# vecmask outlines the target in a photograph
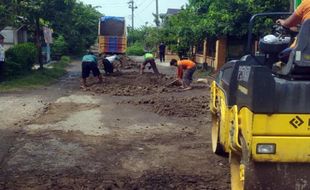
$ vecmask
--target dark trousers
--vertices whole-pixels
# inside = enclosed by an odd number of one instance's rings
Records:
[[[98,77],[100,74],[100,72],[96,63],[94,62],[82,62],[82,78],[85,79],[88,77],[89,77],[90,73],[91,71],[94,77]]]
[[[196,70],[196,66],[190,69],[187,69],[184,74],[183,79],[184,83],[188,86],[190,85],[193,80],[193,75]]]
[[[152,58],[148,58],[150,59],[146,59],[143,63],[143,67],[145,67],[149,62],[151,67],[152,68],[154,73],[157,74],[159,74],[159,72],[156,65],[155,60]]]
[[[165,52],[161,52],[159,53],[160,57],[160,62],[161,62],[165,61]]]
[[[0,82],[4,80],[4,63],[5,65],[4,61],[0,61]]]
[[[104,58],[103,61],[104,69],[106,74],[110,74],[113,73],[113,69],[114,69],[113,65],[109,60]]]

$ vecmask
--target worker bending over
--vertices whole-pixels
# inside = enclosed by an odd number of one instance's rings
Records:
[[[182,85],[181,88],[183,88],[185,90],[190,90],[191,88],[191,86],[190,85],[193,79],[193,75],[196,70],[196,65],[193,61],[189,60],[183,60],[177,61],[176,59],[172,59],[170,62],[171,67],[172,66],[176,66],[177,68],[177,80],[181,81]]]
[[[97,64],[97,59],[95,55],[93,55],[93,53],[89,51],[88,54],[83,56],[82,61],[82,75],[83,85],[80,87],[83,88],[87,87],[86,79],[89,77],[90,73],[90,71],[92,72],[93,76],[98,78],[98,83],[101,83],[102,81],[102,77]]]
[[[144,61],[141,65],[140,70],[140,74],[143,74],[145,67],[149,62],[150,66],[149,68],[152,68],[154,73],[158,75],[159,75],[159,71],[158,70],[155,62],[154,55],[151,53],[146,53],[144,56]]]
[[[106,55],[105,55],[102,60],[102,63],[104,67],[105,74],[108,75],[112,74],[114,69],[114,67],[112,63]]]

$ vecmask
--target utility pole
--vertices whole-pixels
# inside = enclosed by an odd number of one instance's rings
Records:
[[[158,4],[158,0],[156,0],[156,25],[158,28],[160,23],[159,22],[159,15]]]
[[[132,30],[134,30],[134,10],[137,9],[137,6],[134,6],[134,0],[131,0],[128,2],[129,6],[130,10],[131,8],[132,14]]]

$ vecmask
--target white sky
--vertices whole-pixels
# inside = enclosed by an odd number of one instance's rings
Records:
[[[94,6],[101,6],[101,8],[97,8],[97,10],[104,14],[108,16],[120,16],[125,17],[127,25],[131,25],[131,10],[128,6],[129,0],[79,0],[86,4],[90,4]],[[156,0],[134,0],[135,6],[139,7],[137,8],[134,13],[134,27],[137,28],[140,26],[145,25],[146,22],[148,22],[148,26],[154,25],[154,17],[151,13],[156,13]],[[186,4],[189,0],[158,0],[159,8],[159,13],[166,13],[168,8],[181,8],[181,6]]]

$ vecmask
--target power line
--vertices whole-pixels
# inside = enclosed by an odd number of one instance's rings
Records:
[[[127,4],[125,3],[105,3],[101,5],[105,6],[103,5],[108,6],[121,5]]]
[[[145,7],[142,9],[143,10],[138,13],[140,14],[146,10],[153,2],[153,0],[150,0],[149,4]]]
[[[143,0],[145,1],[141,1],[143,2],[139,4],[138,7],[140,7],[146,2],[148,1]]]
[[[102,6],[103,8],[106,7],[110,7],[114,8],[115,7],[126,7],[128,5],[125,4],[123,5],[106,5]]]
[[[116,1],[118,2],[112,1],[105,1],[102,3],[99,4],[102,5],[122,5],[127,3],[127,0],[123,1]]]
[[[142,21],[141,17],[140,19],[142,13],[146,10],[147,10],[148,6],[149,8],[150,6],[153,2],[153,0],[148,0],[150,1],[145,0],[147,1],[143,1],[148,3],[149,4],[145,4],[143,5],[147,5],[141,8],[140,7],[138,8],[142,10],[140,11],[137,13],[136,12],[137,18],[141,21],[143,22],[141,23],[145,23],[146,22]],[[147,22],[149,23],[150,22],[146,21]],[[141,4],[143,4],[142,2]]]

